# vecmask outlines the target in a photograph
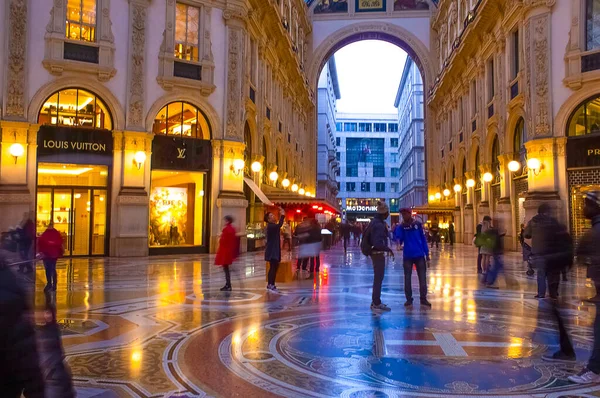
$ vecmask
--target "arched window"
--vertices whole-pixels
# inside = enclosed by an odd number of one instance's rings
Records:
[[[572,113],[568,126],[568,136],[579,136],[591,134],[596,134],[600,133],[600,96],[586,100]],[[600,37],[600,28],[598,33]]]
[[[463,158],[463,161],[461,173],[461,178],[464,178],[467,172],[467,163],[466,158]]]
[[[496,135],[492,144],[492,151],[491,155],[492,157],[491,161],[492,167],[492,172],[494,176],[494,182],[500,182],[500,164],[499,159],[500,153],[498,136]]]
[[[247,122],[245,123],[244,132],[244,141],[245,145],[244,154],[244,160],[247,166],[248,165],[249,165],[252,160],[252,140],[250,128]]]
[[[515,155],[522,164],[524,164],[526,160],[525,138],[526,135],[524,119],[520,118],[517,123],[514,134],[513,142],[513,146]]]
[[[103,129],[112,130],[112,121],[110,113],[107,106],[101,99],[91,92],[82,89],[72,88],[59,91],[50,96],[44,103],[38,115],[38,123],[48,125],[57,125]]]
[[[158,112],[153,125],[153,134],[171,135],[189,138],[193,138],[209,140],[211,135],[210,127],[204,114],[195,106],[185,102],[174,102],[165,106]]]
[[[478,183],[480,180],[480,155],[479,148],[477,148],[475,156],[475,179]]]
[[[269,164],[268,160],[268,155],[266,138],[263,138],[262,151],[262,153],[264,157],[264,163],[267,167]]]

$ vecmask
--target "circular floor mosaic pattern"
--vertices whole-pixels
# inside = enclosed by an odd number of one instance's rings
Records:
[[[477,395],[525,397],[551,393],[558,397],[569,391],[574,393],[580,388],[567,382],[565,378],[576,370],[577,364],[560,365],[547,363],[541,360],[541,355],[554,349],[556,336],[551,320],[529,323],[522,318],[500,313],[487,320],[479,318],[477,322],[470,322],[466,313],[464,317],[448,319],[448,314],[415,310],[398,315],[386,314],[379,316],[366,312],[336,312],[287,317],[240,330],[224,339],[219,348],[220,359],[235,374],[268,391],[285,396],[395,397],[402,396],[424,396],[446,394],[460,396]],[[573,336],[576,347],[588,347],[587,342]],[[589,350],[578,348],[579,358],[587,357]]]

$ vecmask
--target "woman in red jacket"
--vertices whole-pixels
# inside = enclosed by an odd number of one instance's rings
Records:
[[[238,244],[238,240],[235,229],[232,224],[234,219],[230,216],[225,216],[225,226],[220,237],[219,244],[215,260],[215,265],[222,266],[225,273],[226,283],[224,287],[219,290],[224,291],[232,291],[229,267],[236,258],[237,258],[239,250]]]
[[[58,258],[62,257],[64,252],[63,245],[63,240],[60,232],[55,229],[53,223],[51,222],[45,232],[40,237],[38,243],[38,247],[43,259],[46,274],[47,284],[44,291],[49,291],[51,290],[56,291],[57,280],[56,263]]]

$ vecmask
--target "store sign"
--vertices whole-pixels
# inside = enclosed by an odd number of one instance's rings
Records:
[[[357,205],[359,206],[348,206],[346,207],[346,211],[351,212],[376,212],[377,210],[377,206],[363,206]]]
[[[210,170],[212,162],[212,151],[211,142],[207,140],[184,138],[162,135],[155,135],[152,147],[152,169],[202,171]]]
[[[386,0],[356,0],[356,10],[359,12],[385,11],[386,5]]]
[[[110,131],[104,130],[71,127],[51,126],[41,126],[37,136],[38,152],[38,156],[47,156],[71,154],[82,155],[86,155],[90,154],[99,155],[112,156],[113,150],[113,137]]]
[[[567,167],[571,168],[596,167],[600,167],[600,136],[584,137],[570,138],[567,141]]]

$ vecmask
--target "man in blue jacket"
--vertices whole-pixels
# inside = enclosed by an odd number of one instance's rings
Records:
[[[424,233],[422,224],[412,218],[412,210],[407,208],[399,210],[403,218],[403,223],[397,227],[395,236],[397,241],[404,244],[403,253],[404,285],[406,300],[405,307],[413,305],[412,288],[412,270],[415,264],[419,281],[420,295],[420,302],[422,306],[431,307],[427,299],[427,285],[426,272],[427,266],[426,261],[429,261],[429,248]]]

